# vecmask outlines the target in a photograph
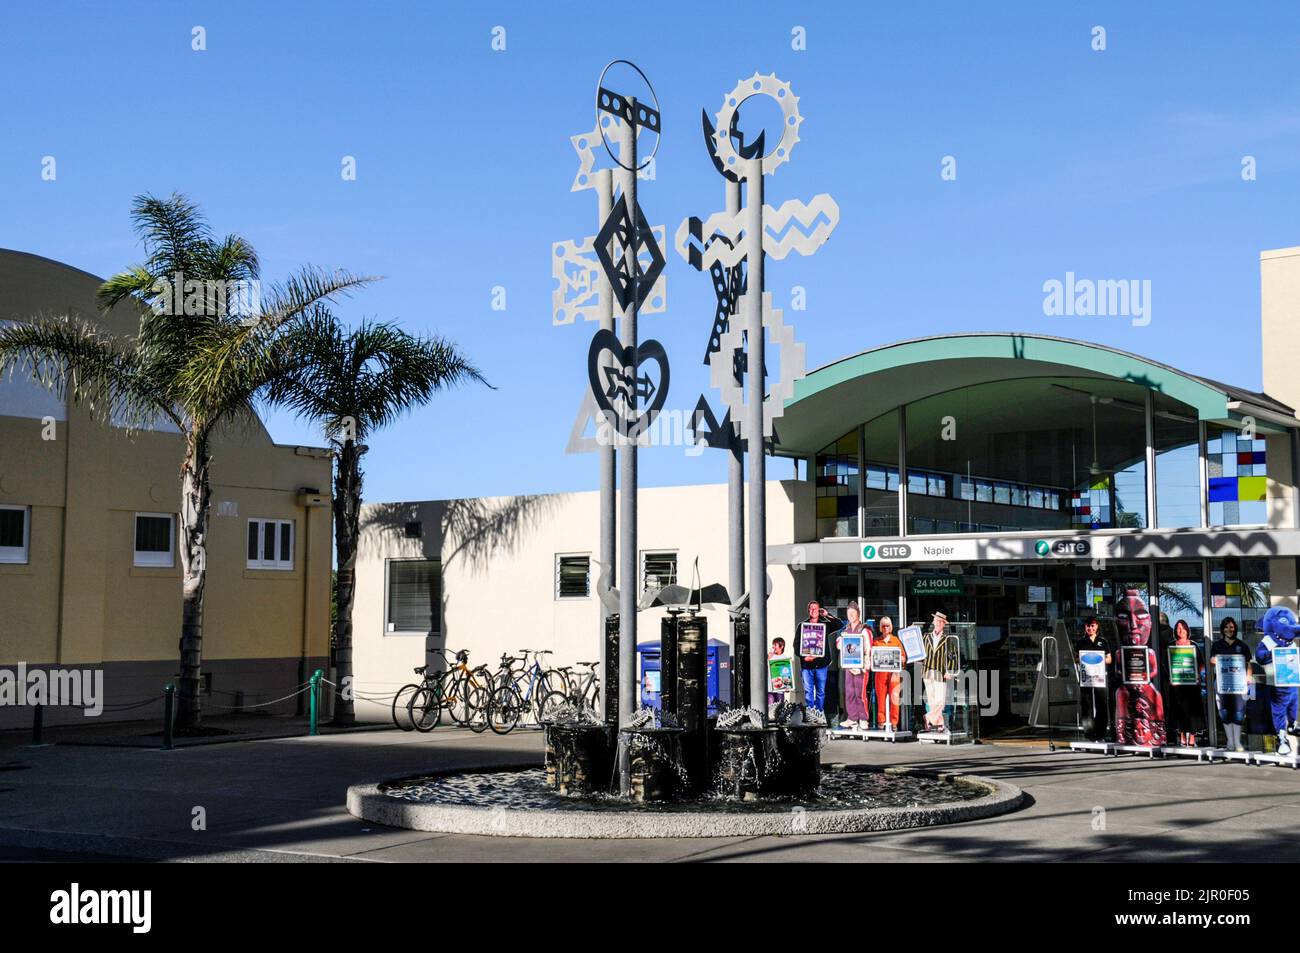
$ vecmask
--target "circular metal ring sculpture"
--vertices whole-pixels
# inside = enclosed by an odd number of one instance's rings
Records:
[[[762,158],[762,174],[770,174],[783,163],[787,161],[794,146],[799,140],[798,130],[803,121],[797,107],[798,99],[792,92],[789,83],[779,80],[774,73],[764,77],[756,72],[751,78],[741,81],[724,99],[723,105],[716,115],[714,138],[717,159],[725,170],[733,170],[741,159],[731,140],[730,131],[733,127],[734,115],[744,101],[758,95],[766,95],[773,99],[782,111],[782,135],[775,147]]]
[[[615,59],[605,66],[598,81],[596,108],[597,127],[607,152],[615,163],[625,170],[639,172],[650,164],[658,150],[661,139],[659,101],[652,85],[642,70],[629,60]],[[619,115],[623,122],[632,121],[635,136],[637,127],[644,126],[655,132],[656,142],[649,156],[634,169],[623,163],[612,148],[605,133],[605,127],[601,120],[601,112]],[[638,116],[629,116],[630,103],[619,94],[604,89],[604,79],[610,69],[620,63],[630,66],[641,77],[650,93],[654,104],[651,109],[646,109],[642,103],[638,103]]]

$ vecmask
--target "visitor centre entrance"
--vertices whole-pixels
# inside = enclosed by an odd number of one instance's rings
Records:
[[[1073,667],[1086,620],[1096,617],[1100,636],[1118,649],[1117,610],[1123,613],[1132,594],[1149,610],[1151,645],[1160,661],[1157,675],[1166,709],[1168,732],[1196,734],[1204,744],[1221,744],[1224,730],[1208,694],[1200,691],[1213,676],[1204,665],[1223,623],[1232,619],[1252,653],[1260,637],[1258,622],[1270,604],[1269,568],[1267,559],[1232,558],[1181,562],[1121,563],[1094,570],[1090,563],[1000,563],[899,566],[891,569],[820,565],[815,569],[815,592],[836,618],[847,619],[850,604],[856,602],[862,617],[875,633],[882,617],[889,617],[899,630],[913,624],[931,628],[935,613],[942,613],[956,639],[957,673],[948,716],[974,739],[1052,738],[1064,742],[1079,738],[1079,680]],[[1192,643],[1198,662],[1194,707],[1182,705],[1167,649],[1181,642]],[[901,693],[900,732],[923,728],[924,692]],[[833,725],[849,716],[843,672],[829,679],[827,709]],[[1260,743],[1269,734],[1266,709],[1258,712]]]
[[[845,620],[853,603],[873,637],[887,620],[913,661],[894,673],[842,666],[827,684],[826,714],[834,729],[920,736],[941,725],[945,740],[1047,736],[1066,743],[1094,730],[1121,743],[1116,697],[1124,699],[1124,719],[1181,747],[1221,744],[1225,735],[1216,693],[1216,639],[1229,626],[1239,638],[1226,689],[1245,699],[1228,706],[1248,748],[1265,752],[1274,739],[1266,698],[1264,670],[1252,658],[1268,608],[1295,601],[1300,540],[1294,472],[1298,435],[1296,411],[1266,396],[1186,373],[1151,360],[1094,344],[1032,335],[978,334],[908,341],[868,351],[819,368],[797,383],[777,425],[776,453],[797,459],[806,478],[798,504],[807,515],[801,542],[769,548],[768,563],[792,568],[798,607],[814,598]],[[1090,619],[1097,627],[1086,669],[1079,652]]]

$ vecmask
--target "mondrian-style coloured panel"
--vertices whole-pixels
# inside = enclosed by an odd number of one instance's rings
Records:
[[[1261,436],[1249,438],[1235,430],[1210,427],[1207,432],[1206,458],[1208,475],[1207,498],[1209,523],[1216,526],[1243,525],[1258,525],[1267,523],[1267,465],[1265,441]]]

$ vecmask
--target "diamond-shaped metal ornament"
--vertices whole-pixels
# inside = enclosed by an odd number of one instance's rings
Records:
[[[596,238],[596,251],[602,266],[621,308],[626,309],[635,297],[636,306],[639,310],[666,265],[664,255],[639,205],[636,210],[636,232],[634,236],[625,194],[620,197]],[[639,258],[643,250],[649,259],[643,271]],[[609,251],[613,242],[614,252]]]

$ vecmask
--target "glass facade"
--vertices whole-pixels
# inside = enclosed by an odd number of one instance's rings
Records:
[[[1087,379],[1042,378],[992,382],[962,388],[909,404],[906,411],[909,534],[923,534],[1144,527],[1146,522],[1146,391],[1137,384]]]
[[[1135,383],[1091,378],[1026,378],[972,385],[913,402],[856,427],[815,455],[818,537],[827,538],[1087,531],[1119,529],[1180,529],[1268,525],[1267,454],[1264,437],[1199,420],[1195,408]],[[899,509],[900,451],[905,452],[906,527],[900,532]],[[1148,427],[1153,468],[1154,506],[1148,504]]]
[[[855,429],[817,454],[815,475],[817,531],[820,538],[858,536],[859,474],[858,433]]]

